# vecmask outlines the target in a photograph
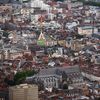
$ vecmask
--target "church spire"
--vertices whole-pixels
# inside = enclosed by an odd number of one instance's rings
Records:
[[[38,40],[46,40],[44,34],[43,35],[42,30],[39,36]]]

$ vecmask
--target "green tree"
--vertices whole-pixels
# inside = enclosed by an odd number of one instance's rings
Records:
[[[36,71],[32,70],[28,70],[30,71],[26,71],[18,72],[14,77],[14,81],[15,85],[23,83],[26,79],[26,77],[29,77],[34,75],[35,73],[36,75]]]
[[[11,33],[9,33],[5,31],[4,30],[3,35],[4,37],[8,38],[8,35]]]

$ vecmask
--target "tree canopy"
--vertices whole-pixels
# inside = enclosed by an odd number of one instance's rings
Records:
[[[23,83],[26,79],[26,77],[29,77],[34,75],[35,73],[36,75],[36,71],[32,70],[30,70],[26,71],[18,72],[14,77],[14,79],[15,85]]]
[[[8,38],[8,35],[11,33],[9,33],[5,31],[4,30],[3,35],[4,37]]]

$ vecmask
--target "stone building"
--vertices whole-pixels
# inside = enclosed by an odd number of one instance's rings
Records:
[[[38,100],[38,87],[34,85],[33,85],[24,84],[20,85],[12,87],[9,88],[9,100]]]
[[[38,81],[42,81],[42,82],[44,86],[44,88],[59,88],[62,83],[63,86],[63,82],[65,82],[66,80],[67,84],[68,84],[72,86],[72,87],[76,87],[80,85],[83,85],[81,84],[85,82],[83,82],[83,77],[81,75],[80,70],[78,66],[70,66],[72,67],[68,66],[70,67],[61,67],[51,68],[45,69],[41,69],[40,72],[32,77],[27,77],[27,79],[25,80],[29,81],[27,80],[32,80],[38,82]]]

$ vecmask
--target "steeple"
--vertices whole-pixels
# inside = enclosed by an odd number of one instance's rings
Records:
[[[44,16],[43,18],[42,14],[38,20],[40,24],[41,32],[38,39],[37,43],[38,45],[42,46],[46,45],[46,41],[45,37],[43,33],[43,28]]]
[[[39,36],[38,40],[46,40],[44,34],[43,35],[42,30]]]
[[[41,30],[41,32],[38,39],[37,44],[41,46],[47,45],[46,44],[46,40],[44,34],[42,32]]]

